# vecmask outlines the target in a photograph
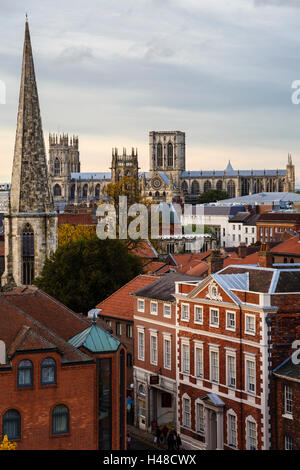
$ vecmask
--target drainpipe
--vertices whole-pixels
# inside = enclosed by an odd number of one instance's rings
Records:
[[[267,404],[269,409],[269,413],[271,413],[271,387],[272,373],[272,369],[271,342],[271,329],[272,319],[270,315],[271,314],[268,314],[265,319],[268,328],[267,333],[268,360],[268,376],[269,388]],[[268,433],[268,429],[266,429],[266,434]],[[272,426],[271,428],[271,434],[272,432]],[[270,423],[267,424],[270,426]],[[272,443],[272,438],[271,441]]]
[[[242,372],[243,368],[242,363],[243,365],[242,345],[242,311],[241,306],[239,306],[240,312],[240,369],[240,385],[241,395],[243,392],[243,377]],[[243,413],[243,409],[242,396],[240,399],[240,408],[241,418],[240,423],[241,423],[240,427],[241,441],[241,450],[245,449],[244,448],[244,426]]]

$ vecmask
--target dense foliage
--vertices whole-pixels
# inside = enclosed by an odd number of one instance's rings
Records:
[[[199,198],[197,202],[199,204],[201,204],[213,202],[217,202],[217,201],[229,198],[229,196],[227,192],[213,189],[208,191],[207,191],[199,196]]]
[[[96,236],[89,239],[83,238],[77,241],[64,244],[46,261],[40,277],[33,281],[37,286],[76,312],[86,313],[100,302],[134,277],[142,272],[141,259],[131,253],[123,242],[119,240],[100,240]]]

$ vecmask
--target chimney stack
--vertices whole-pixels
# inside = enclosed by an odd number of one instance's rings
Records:
[[[223,269],[223,265],[224,259],[221,257],[220,252],[219,250],[213,250],[211,253],[210,257],[208,259],[208,273],[209,275],[217,272]]]
[[[260,267],[271,268],[273,265],[272,257],[272,253],[269,250],[269,244],[263,243],[265,244],[261,244],[261,248],[259,253],[258,254],[258,263]]]

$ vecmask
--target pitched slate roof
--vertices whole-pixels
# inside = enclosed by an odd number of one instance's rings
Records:
[[[287,378],[296,379],[294,380],[300,381],[300,364],[295,364],[293,360],[292,361],[292,356],[291,356],[287,359],[276,368],[274,369],[273,373],[276,375],[283,376]]]
[[[136,296],[149,298],[166,301],[175,301],[173,294],[175,293],[175,281],[183,281],[190,282],[199,280],[199,277],[179,273],[175,273],[167,273],[159,278],[158,280],[151,284],[135,292],[134,295]]]

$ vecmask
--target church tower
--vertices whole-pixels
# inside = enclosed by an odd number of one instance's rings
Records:
[[[54,202],[59,201],[69,201],[71,197],[71,173],[80,173],[80,166],[79,143],[78,136],[69,137],[68,134],[56,135],[58,134],[49,134],[49,174],[51,187],[54,198]]]
[[[39,275],[43,267],[45,258],[57,249],[57,215],[54,211],[54,207],[52,193],[49,185],[45,147],[40,112],[28,22],[26,18],[21,84],[20,91],[12,176],[9,206],[9,211],[5,218],[5,271],[2,278],[2,287],[8,289],[16,285],[30,285],[35,277]]]
[[[295,168],[292,162],[292,158],[291,154],[288,154],[288,160],[286,168],[285,188],[283,189],[287,192],[294,192],[295,190]]]
[[[123,153],[120,155],[117,148],[113,148],[112,151],[111,176],[111,182],[116,183],[126,176],[132,178],[138,179],[138,169],[139,171],[138,162],[138,154],[137,149],[132,148],[131,154],[127,154],[126,148],[123,148]]]
[[[149,134],[149,145],[150,167],[150,178],[153,178],[157,172],[161,172],[166,173],[167,176],[172,178],[174,184],[179,188],[180,184],[180,178],[182,171],[185,171],[185,133],[180,131],[151,131]]]

